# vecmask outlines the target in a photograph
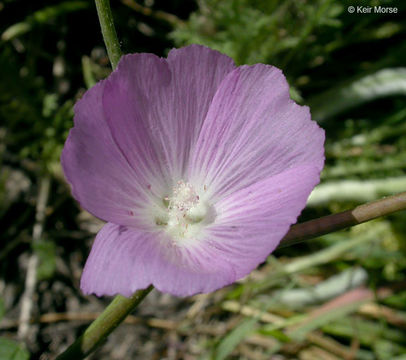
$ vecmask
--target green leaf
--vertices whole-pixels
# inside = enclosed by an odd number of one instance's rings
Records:
[[[243,321],[239,326],[234,329],[223,338],[218,345],[215,350],[214,357],[215,360],[221,360],[225,359],[246,336],[253,331],[257,322],[257,318],[250,318]]]
[[[0,320],[2,319],[5,313],[5,308],[4,301],[1,297],[0,300]]]
[[[377,338],[372,347],[373,347],[374,351],[377,356],[378,359],[394,359],[394,356],[398,354],[403,353],[404,354],[406,350],[403,346],[397,344],[391,341],[384,340],[379,338]]]
[[[53,18],[63,15],[67,13],[76,11],[84,9],[90,5],[86,2],[82,1],[67,1],[54,6],[50,6],[42,9],[35,12],[31,15],[26,18],[25,21],[17,23],[12,25],[4,31],[1,37],[2,41],[8,41],[14,38],[24,34],[28,32],[36,25],[45,23]]]
[[[53,276],[56,266],[56,261],[55,246],[53,242],[41,240],[33,245],[34,250],[37,255],[39,259],[39,265],[37,271],[37,276],[39,280],[49,279]]]
[[[3,360],[28,360],[30,357],[30,355],[26,349],[22,345],[17,342],[4,338],[0,338],[0,359]]]
[[[375,322],[370,320],[365,320],[361,318],[354,318],[350,321],[349,317],[341,316],[343,317],[337,317],[336,320],[322,326],[322,330],[326,333],[331,335],[349,339],[357,338],[360,344],[367,346],[377,346],[377,340],[384,340],[392,342],[392,344],[398,343],[399,344],[404,344],[406,340],[406,334],[401,328],[393,328],[384,323]]]
[[[272,330],[262,329],[258,332],[264,335],[270,336],[282,342],[286,343],[291,341],[291,338],[284,333],[280,330],[274,329]]]
[[[352,303],[343,305],[343,306],[334,309],[334,311],[328,312],[315,317],[301,325],[296,328],[288,334],[292,338],[300,341],[303,340],[308,333],[321,327],[324,325],[329,323],[340,318],[344,318],[345,316],[350,314],[354,312],[359,308],[361,304],[365,302],[364,300],[360,301],[355,301]]]
[[[384,69],[370,75],[368,75],[341,86],[329,90],[313,98],[309,101],[309,105],[312,110],[312,115],[315,120],[321,121],[364,103],[380,98],[396,95],[406,95],[406,68],[395,68],[391,69]]]
[[[386,305],[400,309],[402,309],[406,310],[406,291],[400,291],[400,292],[390,296],[382,301]]]

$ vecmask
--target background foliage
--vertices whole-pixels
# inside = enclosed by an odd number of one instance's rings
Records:
[[[347,209],[360,203],[406,190],[406,40],[405,2],[390,0],[384,1],[286,0],[254,0],[146,1],[119,0],[111,2],[118,32],[124,52],[151,52],[164,56],[171,47],[194,43],[207,45],[233,57],[237,64],[269,63],[282,68],[292,87],[291,95],[298,103],[310,105],[313,116],[326,130],[326,166],[322,174],[322,182],[312,194],[300,221]],[[4,0],[0,2],[0,226],[0,359],[38,359],[42,353],[52,356],[58,353],[78,335],[108,300],[82,296],[78,287],[80,274],[94,235],[102,224],[79,208],[72,199],[59,165],[60,152],[72,122],[74,103],[88,87],[108,75],[110,70],[92,1]],[[270,359],[406,359],[406,244],[406,213],[397,214],[274,253],[267,262],[244,281],[212,294],[183,299],[153,293],[129,320],[93,358],[98,359]],[[38,257],[37,285],[32,300],[33,320],[24,345],[16,336],[28,262],[33,253]],[[40,185],[46,179],[50,179],[43,232],[34,242],[32,233],[38,209]],[[398,14],[349,14],[347,8],[352,5],[398,7]]]

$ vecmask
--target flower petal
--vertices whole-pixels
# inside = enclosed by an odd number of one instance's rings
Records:
[[[165,139],[159,138],[160,131],[156,129],[155,117],[153,113],[155,108],[154,101],[161,96],[162,89],[169,85],[171,77],[167,61],[152,54],[142,54],[125,55],[120,61],[117,68],[106,81],[103,93],[103,107],[106,120],[116,144],[130,165],[137,175],[137,187],[149,187],[156,196],[163,197],[165,181],[168,176],[165,161],[164,147]]]
[[[152,284],[160,291],[170,293],[177,296],[187,296],[202,292],[206,293],[215,290],[236,281],[236,275],[229,263],[216,259],[216,249],[197,245],[180,247],[173,244],[170,238],[163,233],[143,232],[109,223],[107,223],[97,235],[83,273],[81,281],[81,290],[87,294],[94,293],[99,296],[121,294],[125,296],[130,296],[137,290],[145,288]]]
[[[167,114],[166,122],[167,136],[172,139],[171,144],[172,161],[178,161],[181,175],[184,176],[188,162],[190,150],[197,140],[201,130],[202,125],[214,96],[220,84],[228,74],[235,69],[234,61],[229,57],[219,52],[200,45],[191,45],[186,47],[171,50],[167,59],[172,75],[171,87],[167,89],[167,96],[163,99],[162,109],[167,109],[163,115]]]
[[[184,246],[174,245],[170,237],[161,232],[144,232],[109,223],[98,233],[82,275],[81,288],[87,294],[94,293],[99,296],[121,294],[129,297],[137,290],[145,288],[152,283],[158,290],[178,296],[186,296],[213,291],[230,284],[246,275],[264,261],[269,254],[276,248],[279,242],[297,218],[306,203],[306,199],[319,180],[319,169],[311,166],[299,166],[243,189],[219,202],[216,207],[218,213],[215,223],[206,229],[204,239],[186,239]]]
[[[243,66],[236,69],[223,80],[214,98],[191,156],[189,178],[195,183],[204,180],[207,188],[219,198],[288,169],[299,165],[310,164],[322,169],[324,161],[324,132],[315,122],[311,121],[308,107],[299,106],[290,99],[288,83],[280,70],[268,65],[257,64],[253,66]]]
[[[134,213],[136,208],[141,208],[147,197],[137,186],[135,173],[122,154],[114,140],[106,123],[101,104],[101,99],[105,83],[101,81],[88,91],[75,106],[74,128],[70,132],[61,156],[61,162],[66,178],[71,185],[73,195],[85,209],[101,219],[125,225],[137,225],[137,214]],[[139,225],[145,222],[140,220]],[[142,217],[142,211],[138,215]]]
[[[222,258],[233,266],[237,279],[246,275],[264,261],[269,254],[277,247],[280,241],[300,214],[306,203],[307,198],[314,187],[319,181],[320,170],[314,166],[305,165],[290,169],[238,191],[219,201],[216,205],[217,218],[214,224],[207,229],[207,244],[218,250],[216,255],[218,262]]]
[[[227,74],[234,69],[233,61],[228,57],[218,52],[202,46],[192,45],[169,53],[167,60],[148,54],[136,54],[123,57],[116,70],[107,81],[103,98],[103,105],[112,134],[131,165],[138,173],[149,174],[154,171],[158,174],[149,177],[165,178],[169,188],[183,176],[189,157],[190,146],[196,141],[202,124],[218,86]]]
[[[119,293],[125,296],[131,296],[136,290],[145,288],[151,285],[149,264],[155,261],[157,255],[153,247],[154,238],[154,234],[150,233],[140,233],[122,226],[110,223],[107,223],[99,232],[96,237],[89,256],[85,265],[81,280],[81,289],[86,294],[94,293],[99,296],[106,295],[114,295]]]

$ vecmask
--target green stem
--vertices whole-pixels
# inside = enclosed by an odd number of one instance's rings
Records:
[[[104,311],[70,347],[64,352],[55,359],[57,360],[78,360],[83,359],[87,356],[106,340],[107,336],[111,333],[144,298],[151,291],[153,287],[151,286],[146,289],[137,291],[132,297],[127,298],[120,295],[116,296],[109,306]]]
[[[406,191],[399,194],[361,205],[351,210],[323,217],[292,226],[287,234],[280,243],[279,248],[285,247],[329,233],[344,229],[356,225],[402,210],[406,209]]]
[[[115,69],[117,65],[122,54],[118,38],[115,29],[111,10],[109,0],[95,0],[98,15],[103,37],[107,51],[109,59],[111,63],[113,70]]]
[[[106,340],[108,336],[138,305],[153,288],[152,284],[148,289],[136,291],[129,299],[118,294],[107,308],[103,312],[69,348],[55,359],[57,360],[78,360],[83,359],[87,356]],[[109,0],[95,0],[98,15],[103,37],[107,51],[113,70],[115,69],[122,55],[118,38],[115,30],[113,18],[110,6]]]

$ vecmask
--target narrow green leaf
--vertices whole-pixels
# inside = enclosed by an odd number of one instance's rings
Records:
[[[306,334],[321,327],[326,324],[333,321],[344,317],[354,312],[358,309],[361,304],[365,302],[364,300],[361,301],[355,301],[352,303],[336,308],[332,311],[324,313],[319,316],[315,317],[311,320],[291,331],[288,335],[292,338],[299,340],[305,339]]]
[[[86,85],[87,88],[90,88],[95,85],[96,81],[92,69],[92,65],[90,57],[86,56],[82,56],[82,69],[84,81]]]
[[[331,335],[349,339],[357,338],[362,345],[369,346],[376,344],[377,339],[391,341],[389,342],[395,343],[404,344],[406,340],[406,335],[403,330],[396,328],[392,328],[385,324],[359,318],[357,318],[355,323],[350,321],[348,317],[339,317],[334,321],[322,326],[322,330],[326,333]]]
[[[39,259],[39,265],[37,271],[37,276],[39,280],[49,279],[53,276],[56,266],[56,261],[55,244],[50,241],[41,240],[33,245],[35,253],[36,253]]]
[[[88,7],[89,3],[82,1],[67,1],[54,6],[49,6],[35,12],[29,16],[23,21],[12,25],[5,30],[0,38],[4,41],[9,41],[16,37],[24,34],[30,31],[35,25],[45,23],[51,19],[59,16],[69,12],[72,12],[84,9]]]
[[[4,316],[5,312],[5,308],[4,301],[1,297],[0,300],[0,321]]]
[[[27,350],[22,345],[17,342],[4,338],[0,338],[0,359],[3,360],[28,360],[30,356]]]
[[[285,333],[280,330],[275,330],[277,329],[269,330],[263,329],[259,331],[259,333],[268,336],[270,336],[282,342],[286,343],[291,341],[291,338],[285,334]]]
[[[257,318],[251,318],[243,321],[239,326],[234,329],[223,338],[218,345],[215,350],[214,357],[215,360],[221,360],[225,359],[246,336],[253,331],[257,322]]]

